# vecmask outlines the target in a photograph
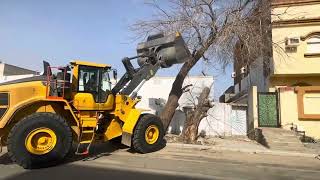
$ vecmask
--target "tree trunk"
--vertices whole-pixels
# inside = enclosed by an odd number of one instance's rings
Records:
[[[164,126],[164,127],[166,131],[175,113],[176,109],[179,105],[178,102],[183,93],[183,84],[184,80],[194,65],[202,58],[204,54],[207,50],[212,44],[216,37],[216,33],[212,33],[204,43],[203,46],[192,55],[191,58],[184,63],[176,77],[176,78],[172,86],[171,90],[169,94],[168,100],[160,116],[162,122]]]
[[[193,58],[183,64],[183,65],[175,79],[175,81],[173,83],[171,90],[169,94],[168,100],[164,107],[164,108],[160,116],[162,122],[164,126],[164,127],[166,131],[169,125],[175,113],[176,109],[179,105],[178,102],[183,93],[183,83],[185,78],[194,65],[196,64],[198,60],[196,60]]]
[[[212,106],[209,99],[208,98],[210,92],[210,88],[206,87],[202,90],[202,91],[198,99],[198,103],[193,111],[187,112],[187,117],[184,128],[182,133],[182,137],[185,143],[195,143],[198,137],[198,128],[201,121],[201,120],[207,116],[207,112]]]

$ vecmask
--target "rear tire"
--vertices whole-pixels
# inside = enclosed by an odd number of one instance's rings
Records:
[[[8,153],[11,159],[15,162],[21,166],[26,169],[38,168],[47,167],[55,165],[59,163],[63,160],[70,150],[72,145],[72,133],[70,128],[66,122],[63,118],[56,114],[50,113],[35,113],[26,117],[17,123],[11,130],[8,137]],[[31,135],[39,129],[44,129],[44,131],[49,130],[54,138],[51,138],[49,141],[43,134],[43,132],[32,136],[34,139],[38,138],[37,141],[46,143],[48,142],[54,142],[51,139],[55,139],[55,143],[46,146],[41,144],[39,149],[40,153],[36,152],[31,152],[30,147],[35,142],[30,140]],[[42,150],[43,146],[48,152]],[[29,147],[27,143],[30,139]],[[41,139],[42,135],[46,138]]]
[[[153,152],[159,150],[163,147],[163,143],[164,131],[163,125],[159,117],[151,114],[146,114],[148,115],[143,115],[139,120],[136,126],[133,134],[133,138],[132,145],[135,151],[139,152],[140,153],[148,153]],[[150,141],[148,143],[147,136],[146,138],[147,134],[149,128],[152,128],[157,129],[158,132],[153,134],[158,134],[157,137],[151,137]]]

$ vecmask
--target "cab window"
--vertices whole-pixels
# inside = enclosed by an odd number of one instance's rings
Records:
[[[98,93],[99,81],[99,70],[95,68],[87,67],[80,67],[79,76],[79,83],[78,92],[94,92]]]
[[[106,69],[102,71],[102,83],[101,88],[99,94],[100,94],[101,102],[105,102],[106,101],[108,96],[111,92],[111,84],[110,80],[109,71],[110,70]]]
[[[107,101],[108,96],[111,92],[111,84],[109,76],[109,69],[98,68],[94,67],[80,66],[79,69],[79,77],[78,88],[78,92],[91,93],[93,96],[96,103],[102,103]]]
[[[106,91],[110,91],[111,89],[111,83],[109,74],[109,70],[104,70],[102,74],[102,90]]]

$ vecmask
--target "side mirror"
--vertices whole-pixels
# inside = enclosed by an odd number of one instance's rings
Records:
[[[117,70],[115,69],[113,69],[113,77],[116,81],[117,79]]]

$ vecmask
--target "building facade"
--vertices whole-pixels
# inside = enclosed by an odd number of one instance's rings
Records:
[[[252,123],[252,128],[257,127],[271,126],[292,129],[302,132],[313,138],[320,139],[320,69],[320,0],[271,0],[271,19],[270,23],[272,44],[271,48],[272,52],[270,56],[266,55],[260,57],[245,67],[246,71],[242,72],[241,76],[235,78],[234,89],[232,93],[232,97],[226,100],[233,102],[241,101],[248,104],[248,115]],[[240,49],[238,44],[235,48],[235,59],[244,54],[246,51]],[[240,72],[243,67],[240,61],[235,61],[235,73]],[[269,121],[274,118],[274,122]]]
[[[298,131],[305,132],[307,136],[320,139],[320,86],[320,0],[303,0],[289,1],[279,0],[273,2],[272,7],[273,11],[272,22],[272,36],[273,42],[277,42],[278,46],[273,48],[273,58],[270,78],[269,79],[269,85],[270,91],[274,91],[278,93],[279,99],[279,120],[282,127],[287,128],[296,128]]]

